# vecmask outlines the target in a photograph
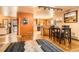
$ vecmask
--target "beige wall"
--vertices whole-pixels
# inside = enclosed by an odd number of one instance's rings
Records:
[[[2,23],[3,16],[1,14],[0,17],[0,23]]]
[[[76,23],[64,23],[64,12],[59,14],[61,15],[57,17],[56,16],[54,16],[60,20],[60,17],[62,19],[61,22],[57,22],[57,24],[60,28],[62,25],[70,25],[72,33],[73,36],[74,34],[75,38],[76,36],[79,41],[79,8],[75,8],[70,10],[71,11],[78,10],[78,22]]]

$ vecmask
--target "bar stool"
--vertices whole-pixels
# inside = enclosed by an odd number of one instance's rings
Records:
[[[60,28],[56,28],[57,33],[56,31],[55,33],[56,41],[59,42],[60,36]]]
[[[61,41],[64,41],[64,45],[66,43],[65,38],[68,42],[70,48],[71,46],[71,28],[62,28],[61,37]],[[60,43],[61,43],[61,42],[60,41]]]
[[[60,28],[54,28],[52,31],[53,40],[59,42],[60,36]]]
[[[52,30],[50,26],[49,31],[49,40],[51,37],[51,30]]]
[[[54,26],[51,26],[49,29],[49,39],[50,37],[52,41],[52,37],[54,34]]]
[[[60,28],[58,28],[57,33],[58,34],[57,37],[59,43],[60,35]]]

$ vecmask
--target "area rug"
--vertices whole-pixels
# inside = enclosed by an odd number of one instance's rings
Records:
[[[44,39],[38,39],[36,40],[37,42],[41,47],[44,52],[62,52],[64,51],[52,44],[48,41]]]
[[[14,42],[16,43],[11,43],[5,51],[6,52],[24,52],[24,42]]]

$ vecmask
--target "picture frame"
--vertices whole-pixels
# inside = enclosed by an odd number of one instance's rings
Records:
[[[74,23],[78,22],[78,11],[76,10],[74,11],[68,12],[64,14],[64,23]]]

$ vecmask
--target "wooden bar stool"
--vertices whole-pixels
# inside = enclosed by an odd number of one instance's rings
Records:
[[[64,42],[65,45],[66,41],[68,41],[67,44],[68,44],[70,49],[71,45],[71,28],[62,28],[61,37],[61,41],[65,41]]]

